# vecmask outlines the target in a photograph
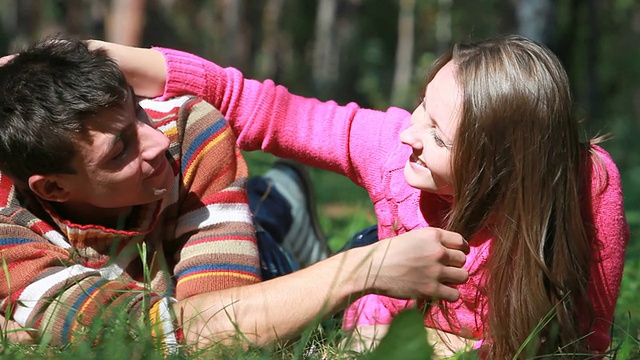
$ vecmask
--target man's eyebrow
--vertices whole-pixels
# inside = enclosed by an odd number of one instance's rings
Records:
[[[121,140],[122,138],[122,134],[125,129],[120,129],[119,131],[109,142],[108,148],[103,157],[104,158],[110,158],[112,153],[114,149]]]
[[[119,130],[117,134],[113,137],[109,143],[108,150],[105,157],[109,157],[113,150],[122,139],[122,135],[130,126],[130,124]],[[125,98],[125,102],[131,99],[134,111],[136,107],[135,95],[132,87],[130,85],[128,88],[127,95]]]

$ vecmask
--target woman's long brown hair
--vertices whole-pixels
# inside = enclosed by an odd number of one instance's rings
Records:
[[[588,222],[582,212],[583,170],[588,163],[580,156],[589,153],[588,145],[580,143],[577,120],[573,116],[568,77],[559,60],[545,47],[520,36],[507,36],[468,45],[457,45],[435,63],[430,72],[430,81],[438,70],[450,60],[457,66],[457,80],[463,92],[463,104],[461,122],[454,142],[452,161],[455,196],[447,227],[470,239],[482,229],[488,229],[493,237],[484,274],[488,301],[487,318],[482,320],[485,324],[487,343],[487,359],[511,358],[533,332],[539,322],[548,314],[554,314],[553,320],[537,334],[523,355],[547,354],[559,351],[570,354],[584,351],[579,328],[580,311],[585,311],[591,249],[588,233]]]

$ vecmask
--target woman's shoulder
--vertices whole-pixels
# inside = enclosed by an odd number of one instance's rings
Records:
[[[584,170],[589,172],[587,178],[590,178],[592,196],[604,195],[604,193],[617,192],[621,192],[621,182],[620,173],[612,157],[605,149],[597,145],[593,144],[588,147],[589,157],[588,166],[586,166]]]
[[[620,174],[618,169],[611,155],[601,147],[596,145],[590,145],[589,150],[589,166],[586,166],[584,170],[589,172],[585,181],[590,196],[587,198],[593,222],[598,232],[598,237],[601,241],[611,243],[626,243],[629,236],[624,207],[624,200],[622,189]]]

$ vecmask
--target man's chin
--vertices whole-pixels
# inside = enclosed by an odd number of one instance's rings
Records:
[[[159,197],[163,197],[168,191],[168,189],[166,188],[152,188],[152,189],[154,196]]]

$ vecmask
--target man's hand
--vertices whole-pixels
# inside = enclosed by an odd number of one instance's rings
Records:
[[[31,344],[34,342],[34,338],[16,322],[11,320],[7,320],[4,316],[0,315],[0,336],[5,337],[10,343],[21,344]]]
[[[459,298],[459,291],[450,286],[465,283],[468,278],[468,272],[462,268],[465,262],[469,249],[468,243],[459,234],[436,228],[425,228],[408,232],[393,238],[382,240],[373,245],[370,277],[367,283],[369,288],[385,295],[402,298],[441,299],[454,302]]]
[[[354,297],[374,292],[401,298],[440,299],[456,301],[460,294],[451,285],[464,283],[468,278],[468,272],[462,268],[468,248],[467,242],[458,234],[434,228],[427,228],[411,232],[367,246],[344,251],[308,267],[284,276],[255,284],[195,295],[174,304],[174,310],[183,329],[186,343],[201,347],[214,342],[232,341],[239,332],[242,339],[256,346],[269,344],[278,339],[285,339],[299,334],[317,319],[344,309]]]

